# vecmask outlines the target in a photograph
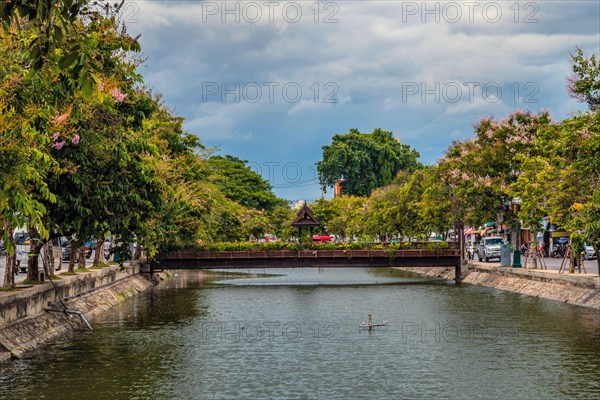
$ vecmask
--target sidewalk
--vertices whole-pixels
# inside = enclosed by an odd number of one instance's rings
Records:
[[[4,280],[6,265],[6,256],[0,256],[0,287],[2,287]],[[15,282],[18,286],[18,284],[23,281],[27,278],[27,272],[19,272],[15,277]],[[60,270],[55,271],[56,275],[66,271],[68,268],[68,262],[62,262],[60,266]],[[89,259],[86,259],[86,266],[89,266],[93,264],[94,254],[93,252],[92,255]],[[27,262],[26,258],[25,260],[21,261],[21,265],[25,265]],[[40,261],[39,265],[41,270],[42,265]],[[55,268],[57,266],[55,263]]]
[[[3,286],[6,267],[6,261],[7,257],[8,256],[4,255],[0,257],[0,286],[1,288]],[[26,272],[24,273],[19,272],[19,274],[15,276],[15,283],[17,283],[21,282],[25,279],[27,275]]]
[[[543,279],[557,279],[573,283],[588,284],[592,284],[597,287],[600,287],[600,277],[598,274],[597,260],[584,261],[584,265],[587,273],[583,273],[583,267],[580,274],[576,268],[575,273],[569,273],[569,268],[568,261],[565,262],[565,271],[559,273],[560,266],[562,262],[562,258],[544,258],[547,269],[543,269],[539,264],[537,269],[532,269],[533,263],[527,262],[527,268],[525,268],[524,259],[521,260],[523,268],[502,267],[500,262],[469,261],[469,269],[487,270],[489,271],[494,270],[521,276],[526,275],[533,277],[537,276]]]

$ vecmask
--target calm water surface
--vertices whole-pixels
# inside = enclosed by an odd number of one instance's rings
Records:
[[[12,362],[0,371],[0,399],[417,399],[423,398],[480,399],[600,399],[600,315],[597,311],[480,287],[456,286],[386,269],[276,270],[285,276],[228,280],[220,280],[228,286],[208,286],[203,271],[179,272],[177,277],[115,308],[92,322],[94,332],[76,332],[73,338],[57,343],[29,358]],[[389,320],[389,325],[371,332],[357,329],[371,311],[374,321]]]

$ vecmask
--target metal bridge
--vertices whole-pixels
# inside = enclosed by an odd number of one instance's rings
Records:
[[[308,250],[292,251],[288,250],[252,251],[214,251],[174,252],[167,255],[160,255],[154,260],[146,262],[143,268],[146,272],[153,272],[157,270],[192,269],[236,269],[259,268],[307,268],[366,267],[455,267],[455,282],[461,282],[461,262],[460,249],[452,248],[449,249],[418,249],[392,250]]]

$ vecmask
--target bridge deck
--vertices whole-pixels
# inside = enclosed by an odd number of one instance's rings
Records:
[[[442,266],[455,267],[460,264],[460,251],[456,249],[433,250],[427,249],[408,249],[388,252],[388,250],[311,250],[295,251],[283,250],[261,251],[227,251],[177,252],[158,258],[159,268],[164,269],[220,269],[249,268],[253,267],[262,268],[342,267],[381,267],[402,266],[425,267],[438,267]]]

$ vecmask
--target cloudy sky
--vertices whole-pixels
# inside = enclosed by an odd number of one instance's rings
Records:
[[[567,96],[564,77],[570,73],[569,54],[577,45],[587,53],[600,53],[600,1],[471,1],[457,2],[365,1],[161,1],[127,0],[122,15],[132,34],[141,34],[142,49],[147,61],[141,72],[147,84],[163,94],[167,104],[186,119],[186,129],[198,135],[206,146],[219,148],[219,154],[231,154],[250,161],[252,167],[272,183],[277,194],[283,198],[312,200],[322,195],[315,176],[315,163],[321,159],[323,145],[330,143],[332,135],[356,128],[365,133],[377,128],[393,131],[395,136],[419,151],[423,162],[434,163],[453,140],[471,137],[473,124],[486,115],[501,117],[516,109],[540,110],[547,107],[558,121],[585,107]]]

